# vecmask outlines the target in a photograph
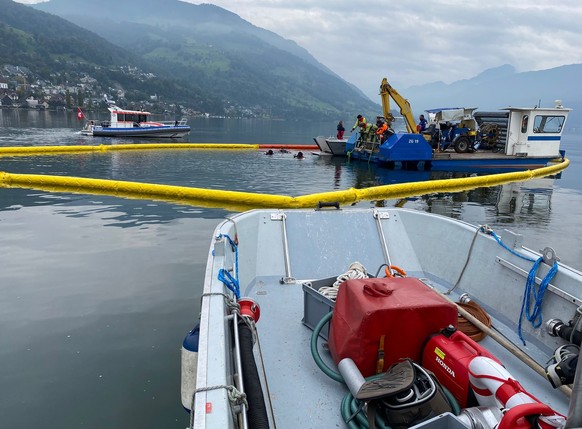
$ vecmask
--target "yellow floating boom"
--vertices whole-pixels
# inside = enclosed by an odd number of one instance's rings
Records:
[[[260,144],[243,144],[191,143],[151,143],[149,144],[130,144],[108,145],[95,145],[85,146],[81,145],[61,146],[38,146],[0,147],[0,156],[20,156],[43,155],[68,154],[91,152],[122,151],[126,151],[149,150],[154,149],[158,150],[167,149],[204,149],[247,150],[256,150],[260,148]]]
[[[36,189],[47,191],[110,195],[120,197],[159,200],[191,205],[241,210],[252,208],[314,208],[319,202],[330,203],[337,202],[341,205],[353,204],[365,200],[377,200],[401,198],[443,192],[455,192],[548,176],[558,173],[568,167],[569,159],[563,161],[552,166],[526,171],[462,178],[405,183],[379,186],[363,189],[352,188],[345,190],[313,194],[294,197],[290,196],[229,191],[100,179],[43,175],[15,174],[0,171],[0,187],[9,188],[14,187]],[[232,149],[255,149],[259,145],[168,144],[151,145],[86,146],[30,147],[22,148],[0,148],[0,155],[44,154],[49,147],[49,153],[68,153],[76,151],[86,151],[95,148],[102,150],[131,150],[148,148],[203,149],[225,148]]]

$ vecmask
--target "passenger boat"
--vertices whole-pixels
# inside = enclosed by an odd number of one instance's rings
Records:
[[[103,121],[87,120],[84,127],[81,132],[83,135],[113,137],[135,137],[178,138],[187,135],[190,131],[190,126],[187,125],[185,118],[177,121],[150,121],[151,112],[122,109],[114,105],[109,105],[108,109],[110,113],[110,121]]]
[[[318,136],[313,138],[320,151],[314,154],[322,156],[330,155],[335,156],[345,156],[346,152],[345,150],[347,139],[339,139],[335,136],[326,137],[324,136]]]
[[[362,138],[359,133],[353,134],[346,144],[346,153],[353,158],[381,164],[391,168],[399,165],[405,168],[423,168],[427,170],[454,171],[503,169],[507,171],[539,168],[547,165],[550,161],[564,157],[564,151],[560,150],[561,138],[570,109],[564,108],[558,99],[552,108],[535,107],[531,108],[508,107],[498,112],[478,112],[473,108],[459,108],[435,109],[426,111],[432,119],[428,129],[421,133],[409,132],[395,132],[383,142]]]
[[[190,413],[190,428],[258,428],[409,427],[429,429],[485,429],[582,427],[578,355],[582,332],[582,273],[564,264],[552,248],[532,249],[522,246],[523,238],[506,230],[499,234],[486,226],[476,226],[438,215],[400,208],[336,209],[323,207],[315,210],[255,210],[230,216],[214,230],[208,257],[198,325],[185,338],[182,349],[182,404]]]

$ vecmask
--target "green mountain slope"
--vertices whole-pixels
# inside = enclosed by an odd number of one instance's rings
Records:
[[[222,100],[227,108],[231,106],[245,107],[265,112],[276,117],[295,118],[318,117],[333,118],[353,116],[357,112],[372,114],[379,112],[379,106],[317,61],[304,49],[293,42],[252,25],[235,14],[213,5],[196,5],[173,0],[128,0],[121,2],[110,0],[51,0],[34,7],[63,17],[138,55],[144,60],[158,65],[157,72],[170,74],[207,90]]]
[[[5,64],[24,66],[28,68],[38,77],[56,82],[74,84],[81,76],[90,76],[98,80],[102,88],[123,88],[130,93],[141,94],[146,97],[152,94],[163,94],[174,99],[176,103],[183,102],[196,105],[206,110],[222,111],[223,104],[214,94],[205,91],[188,81],[181,81],[169,75],[150,79],[136,79],[121,69],[129,67],[139,67],[144,73],[153,71],[157,68],[147,60],[138,55],[113,44],[91,32],[58,17],[9,0],[0,0],[0,65]]]

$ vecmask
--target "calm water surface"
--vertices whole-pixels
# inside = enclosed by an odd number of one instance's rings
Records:
[[[0,428],[185,428],[188,419],[180,404],[180,347],[183,337],[197,319],[205,264],[213,228],[230,211],[218,208],[202,208],[144,200],[0,188],[0,339],[4,342],[0,352]],[[255,151],[144,151],[94,154],[0,158],[0,172],[50,174],[182,185],[186,186],[292,195],[453,176],[447,173],[393,171],[309,155],[300,162],[290,153],[277,153],[271,157]],[[579,238],[582,234],[582,151],[580,147],[582,135],[571,132],[565,135],[563,145],[572,164],[559,179],[542,179],[453,194],[436,194],[402,201],[384,200],[386,206],[400,205],[491,226],[502,235],[504,227],[523,234],[526,246],[536,249],[553,245],[563,262],[580,267],[582,253]],[[189,121],[194,131],[183,142],[283,143],[312,144],[312,136],[332,133],[336,124],[275,121],[197,119]],[[84,137],[78,134],[79,125],[72,113],[0,110],[0,146],[27,145],[85,145],[126,143],[122,140]],[[374,202],[360,202],[359,207],[373,206]]]

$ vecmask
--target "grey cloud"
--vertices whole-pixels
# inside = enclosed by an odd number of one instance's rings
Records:
[[[306,49],[317,59],[346,80],[356,85],[374,100],[378,101],[377,90],[382,77],[386,76],[398,88],[438,81],[450,82],[473,77],[484,70],[506,64],[512,64],[517,71],[538,70],[566,64],[582,63],[582,46],[579,42],[582,34],[579,24],[582,19],[582,2],[575,0],[552,2],[545,0],[430,0],[384,1],[376,0],[359,3],[346,0],[265,0],[210,0],[210,2],[233,12],[255,25],[273,31],[285,38],[293,40]],[[32,3],[36,0],[19,0],[23,3]],[[197,0],[184,0],[193,3],[201,3]]]

